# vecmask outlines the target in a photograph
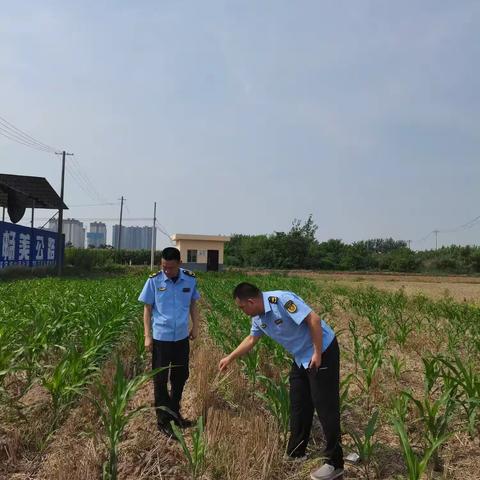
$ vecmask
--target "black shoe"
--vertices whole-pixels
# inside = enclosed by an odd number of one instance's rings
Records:
[[[179,428],[184,429],[189,428],[193,426],[194,424],[195,423],[191,420],[183,418],[181,415],[179,415],[174,418],[175,425],[176,424]]]
[[[157,423],[158,431],[164,436],[175,441],[179,441],[178,440],[170,424],[162,423],[158,422],[160,423]]]

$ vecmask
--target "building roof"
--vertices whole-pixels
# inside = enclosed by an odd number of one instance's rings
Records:
[[[42,177],[24,176],[20,175],[0,174],[0,206],[9,207],[9,198],[21,199],[22,206],[26,208],[45,209],[68,209],[59,196],[46,179]]]
[[[198,235],[194,234],[184,234],[176,233],[171,236],[171,239],[174,241],[188,240],[199,241],[225,242],[231,241],[229,236]]]

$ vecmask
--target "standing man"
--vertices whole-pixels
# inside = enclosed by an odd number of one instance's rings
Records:
[[[339,390],[339,347],[333,330],[297,295],[288,291],[276,291],[262,292],[254,285],[243,281],[234,289],[233,296],[238,307],[246,314],[252,317],[251,332],[234,351],[220,361],[218,370],[223,371],[235,359],[248,353],[263,335],[268,335],[286,348],[294,357],[290,374],[290,399],[291,403],[290,432],[287,454],[294,458],[304,457],[309,440],[313,417],[314,408],[322,425],[326,441],[325,457],[326,461],[323,466],[311,473],[311,480],[332,480],[343,475],[343,451],[341,445]]]
[[[144,302],[144,326],[145,348],[152,353],[152,369],[169,366],[153,377],[154,394],[158,428],[163,433],[175,439],[170,423],[171,419],[179,426],[184,428],[190,426],[191,422],[183,418],[180,413],[180,403],[184,387],[189,375],[189,339],[193,340],[198,336],[199,324],[199,314],[196,302],[200,298],[194,273],[180,268],[180,251],[172,246],[162,250],[161,263],[162,270],[157,273],[150,275],[139,297],[139,301]],[[189,331],[189,315],[192,319],[192,325]],[[170,379],[170,393],[166,386]]]

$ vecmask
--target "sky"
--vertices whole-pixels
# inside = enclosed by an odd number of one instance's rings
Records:
[[[119,197],[125,196],[124,223],[128,225],[150,225],[155,201],[161,227],[166,233],[251,234],[287,231],[295,218],[304,220],[312,213],[319,241],[335,237],[346,242],[382,237],[411,240],[413,249],[426,249],[436,246],[432,230],[439,229],[438,244],[480,244],[480,221],[469,228],[456,229],[480,215],[480,2],[464,0],[384,1],[145,1],[37,1],[0,2],[0,116],[44,143],[75,154],[68,158],[64,200],[71,207],[65,216],[89,220],[119,217]],[[59,191],[62,157],[26,147],[0,135],[0,172],[44,176]],[[169,243],[167,236],[160,233],[158,247]],[[37,212],[39,222],[54,212]]]

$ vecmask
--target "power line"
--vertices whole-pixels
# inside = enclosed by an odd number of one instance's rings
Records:
[[[72,205],[69,205],[69,208],[91,207],[98,206],[117,206],[118,204],[118,202],[106,202],[102,203],[88,204]]]
[[[86,195],[96,204],[107,204],[111,203],[106,200],[103,196],[99,194],[93,183],[85,172],[82,168],[77,160],[72,157],[72,161],[67,164],[67,171],[72,178],[75,182]]]
[[[95,186],[95,185],[83,168],[81,166],[79,162],[75,159],[74,158],[73,163],[79,175],[87,186],[93,193],[97,198],[98,201],[102,202],[106,202],[106,200],[98,191]]]
[[[24,131],[20,129],[4,118],[0,116],[0,135],[1,135],[15,142],[28,147],[39,151],[43,151],[47,153],[55,153],[56,149],[53,147],[38,140]]]
[[[77,172],[68,164],[67,165],[67,172],[69,175],[75,182],[80,188],[89,198],[95,202],[99,201],[98,200],[91,192],[87,187],[79,176]]]
[[[75,217],[76,220],[83,221],[93,220],[100,221],[118,221],[120,217],[110,217],[106,218],[102,217],[81,217],[79,218]],[[121,222],[128,221],[150,221],[153,219],[150,217],[143,217],[127,218],[123,217]],[[46,220],[47,218],[43,217],[45,218],[35,218],[38,220]]]
[[[158,222],[158,220],[157,218],[157,223],[162,230],[163,228],[163,233],[164,233],[170,237],[170,234],[164,226]]]
[[[17,143],[28,147],[38,151],[42,151],[46,153],[55,153],[55,151],[44,147],[42,147],[32,142],[28,142],[24,140],[19,137],[13,136],[15,135],[11,132],[0,127],[0,135],[1,135]]]
[[[450,229],[439,230],[440,233],[452,233],[472,228],[480,222],[480,216],[478,216],[464,224],[454,228]]]
[[[173,246],[173,242],[169,234],[164,231],[157,225],[156,228],[161,233],[169,239],[170,244],[172,244]]]
[[[427,235],[422,238],[417,240],[413,240],[412,243],[421,243],[427,240],[434,232],[432,231],[427,234]]]
[[[33,137],[28,133],[23,130],[22,130],[14,125],[6,119],[0,116],[0,123],[1,123],[6,126],[9,130],[13,130],[26,139],[36,143],[43,147],[49,148],[51,150],[60,150],[57,148],[55,148],[50,145],[47,144],[40,141]]]
[[[72,159],[68,166],[70,175],[75,178],[76,182],[80,187],[94,202],[98,202],[99,200],[95,194],[91,187],[82,176],[79,171]]]
[[[413,243],[421,243],[428,239],[434,233],[436,238],[436,242],[437,244],[438,234],[441,233],[455,233],[470,229],[480,224],[480,215],[459,226],[453,228],[447,229],[437,229],[430,231],[427,235],[422,238],[418,240],[414,240]]]
[[[0,115],[0,135],[17,143],[35,150],[47,153],[57,153],[60,149],[56,148],[37,139],[25,131],[17,127]],[[67,172],[79,186],[83,192],[91,198],[95,202],[107,203],[107,201],[98,191],[92,181],[84,171],[76,159],[72,158],[71,162],[66,165]]]

